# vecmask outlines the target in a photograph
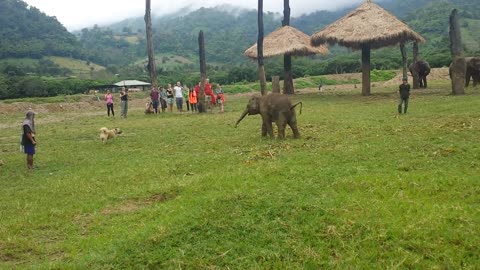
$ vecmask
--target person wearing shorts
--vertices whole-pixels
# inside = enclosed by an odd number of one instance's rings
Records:
[[[166,91],[167,95],[167,103],[169,111],[172,112],[173,110],[174,91],[171,84],[168,84],[168,87]]]

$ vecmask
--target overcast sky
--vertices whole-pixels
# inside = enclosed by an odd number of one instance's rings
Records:
[[[101,25],[110,23],[133,17],[142,16],[145,11],[145,1],[141,0],[23,0],[28,4],[36,7],[45,13],[50,16],[54,16],[70,31],[77,30],[97,24]],[[204,7],[212,7],[224,4],[228,4],[252,9],[256,9],[258,4],[257,0],[151,0],[152,4],[152,12],[156,15],[162,15],[174,12],[185,7],[195,8]],[[310,13],[317,10],[332,10],[349,5],[358,4],[365,0],[291,0],[290,5],[293,17],[306,13]],[[264,10],[268,11],[283,12],[283,0],[264,0]]]

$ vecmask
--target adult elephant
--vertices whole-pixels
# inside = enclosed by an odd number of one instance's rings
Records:
[[[467,57],[465,58],[466,64],[466,79],[465,86],[468,87],[470,82],[470,79],[473,79],[473,85],[474,87],[478,84],[480,83],[480,57]]]
[[[428,62],[423,60],[420,60],[415,63],[416,64],[412,63],[409,65],[409,70],[413,77],[413,73],[414,69],[418,72],[419,79],[419,83],[421,88],[427,88],[427,77],[430,73],[431,69]]]
[[[272,138],[274,137],[273,132],[272,122],[275,122],[278,128],[278,137],[281,139],[285,138],[285,130],[287,123],[292,130],[294,138],[299,138],[300,134],[297,127],[297,122],[295,108],[300,102],[293,105],[287,96],[275,93],[271,93],[265,96],[253,96],[249,101],[244,111],[236,123],[235,127],[248,115],[253,115],[260,114],[262,118],[262,131],[261,133],[264,138],[268,134]]]

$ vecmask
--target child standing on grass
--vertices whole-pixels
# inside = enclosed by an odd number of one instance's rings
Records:
[[[220,108],[220,111],[223,112],[224,112],[224,103],[225,101],[223,89],[221,88],[220,84],[217,84],[216,87],[215,91],[216,97],[217,102]]]
[[[409,100],[410,92],[410,86],[406,77],[405,76],[402,80],[402,84],[399,87],[399,91],[400,97],[398,107],[398,113],[401,114],[402,112],[402,104],[404,104],[404,114],[408,113],[407,112]]]
[[[33,157],[35,153],[35,147],[37,143],[35,137],[35,131],[34,116],[36,113],[31,110],[30,110],[26,113],[26,117],[24,120],[22,124],[23,133],[22,135],[22,139],[21,143],[24,149],[24,153],[26,154],[26,159],[27,167],[29,170],[34,169],[33,162]]]

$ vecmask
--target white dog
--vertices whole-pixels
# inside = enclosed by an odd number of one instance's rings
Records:
[[[110,139],[115,139],[115,138],[117,135],[122,133],[122,132],[119,128],[115,128],[110,130],[108,128],[104,127],[103,126],[100,130],[100,138],[104,144]]]

